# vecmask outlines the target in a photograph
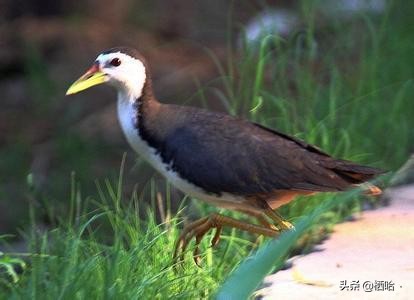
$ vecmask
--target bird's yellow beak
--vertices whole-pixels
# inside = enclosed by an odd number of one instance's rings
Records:
[[[70,86],[66,93],[66,95],[71,95],[87,89],[91,87],[96,85],[101,84],[107,81],[107,76],[102,72],[97,64],[94,64],[90,69]]]

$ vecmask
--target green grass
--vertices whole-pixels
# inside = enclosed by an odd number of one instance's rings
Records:
[[[99,198],[81,199],[74,181],[68,215],[53,229],[44,233],[36,232],[35,225],[28,239],[30,243],[30,253],[0,253],[0,292],[0,298],[15,299],[104,299],[109,298],[126,299],[205,298],[217,287],[219,283],[244,256],[251,246],[250,242],[235,237],[223,239],[230,240],[231,246],[224,242],[213,254],[211,248],[204,253],[203,268],[196,268],[190,257],[181,265],[175,267],[172,257],[172,250],[179,233],[178,217],[171,218],[167,210],[164,223],[157,224],[152,210],[147,210],[147,217],[144,222],[138,218],[141,200],[138,194],[132,195],[130,201],[121,201],[122,189],[122,174],[117,182],[97,183]],[[22,274],[16,274],[10,266],[19,264]],[[27,266],[21,265],[23,261],[15,258],[24,258],[29,261]],[[205,250],[209,247],[206,239],[201,245]],[[96,207],[91,211],[85,212],[85,207]],[[4,242],[8,237],[0,237]]]
[[[414,8],[412,3],[395,1],[384,16],[375,18],[361,16],[351,22],[335,22],[320,29],[315,22],[315,12],[303,1],[307,30],[286,40],[267,36],[257,47],[246,45],[237,56],[229,56],[226,65],[217,64],[221,74],[220,78],[201,88],[196,94],[205,104],[213,94],[229,112],[297,136],[317,145],[335,156],[345,158],[391,170],[397,169],[409,155],[414,137],[413,67],[414,63],[412,34],[414,22],[406,13]],[[33,231],[26,237],[30,245],[29,253],[0,253],[0,299],[154,299],[174,298],[187,299],[212,297],[226,278],[262,239],[254,240],[252,236],[229,230],[215,250],[208,247],[208,237],[202,241],[203,269],[195,267],[188,252],[183,268],[173,271],[171,255],[181,226],[181,216],[175,217],[166,212],[162,225],[155,221],[155,204],[146,211],[145,221],[139,219],[143,194],[134,193],[122,201],[122,175],[117,183],[106,181],[100,183],[94,196],[82,198],[74,182],[68,212],[48,232],[40,233],[35,229],[36,211],[32,211]],[[331,194],[299,199],[281,209],[282,214],[301,227],[296,233],[288,234],[278,242],[269,242],[275,264],[248,275],[256,285],[269,270],[281,265],[289,253],[305,251],[329,232],[333,225],[361,208],[361,198],[352,194],[339,196]],[[243,284],[239,278],[247,275],[244,263],[231,281],[223,287]],[[247,263],[260,266],[260,259],[269,254],[265,249]],[[204,215],[213,208],[198,202],[199,215]],[[19,266],[20,273],[14,274],[9,267],[13,265]],[[151,202],[156,203],[156,190],[151,190]],[[6,244],[7,238],[0,236],[0,241]],[[14,258],[24,259],[26,266],[21,265],[21,261]],[[329,201],[329,209],[322,205]],[[309,214],[311,219],[300,219]]]

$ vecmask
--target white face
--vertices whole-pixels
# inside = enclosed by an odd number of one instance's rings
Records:
[[[144,64],[141,61],[121,52],[114,52],[116,53],[101,54],[97,57],[96,62],[99,62],[100,69],[107,77],[107,82],[115,86],[119,91],[134,97],[134,99],[140,98],[146,79],[146,72]]]

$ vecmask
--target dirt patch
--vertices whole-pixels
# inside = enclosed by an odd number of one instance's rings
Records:
[[[410,299],[414,291],[412,280],[414,276],[414,186],[405,186],[387,191],[387,196],[391,198],[391,205],[376,210],[363,212],[355,221],[338,224],[330,238],[318,247],[317,251],[305,256],[292,258],[292,268],[277,273],[266,278],[264,283],[269,286],[259,292],[266,299],[303,299],[304,296],[315,299]]]

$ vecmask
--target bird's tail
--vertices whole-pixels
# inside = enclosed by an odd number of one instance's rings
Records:
[[[359,185],[364,189],[364,194],[371,196],[378,196],[382,194],[382,189],[368,182],[364,183]]]
[[[335,165],[332,169],[335,173],[351,184],[362,186],[364,189],[366,194],[375,196],[381,194],[382,190],[378,187],[366,181],[368,181],[381,174],[385,173],[385,171],[381,169],[362,165],[356,164],[352,162],[344,160],[337,160]]]

